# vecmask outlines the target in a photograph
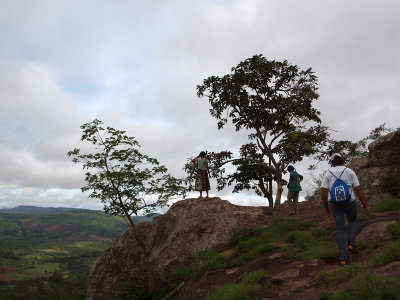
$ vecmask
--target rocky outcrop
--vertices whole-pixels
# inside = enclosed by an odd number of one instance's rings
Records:
[[[373,207],[388,193],[382,187],[380,181],[383,175],[390,173],[396,174],[400,176],[400,129],[379,138],[370,144],[368,146],[369,152],[368,157],[365,157],[352,160],[347,166],[355,171],[359,179],[362,188],[367,198],[368,203]],[[317,206],[322,206],[319,190],[308,200],[310,205]]]
[[[347,166],[355,171],[365,194],[370,205],[373,206],[377,204],[387,192],[382,187],[380,181],[383,176],[392,173],[400,175],[400,130],[388,134],[377,139],[368,146],[369,152],[368,157],[353,160]]]
[[[221,250],[228,245],[233,232],[237,226],[250,227],[265,223],[267,218],[267,207],[249,207],[237,206],[219,198],[206,198],[204,199],[189,199],[180,201],[173,204],[166,214],[154,218],[153,222],[137,224],[137,230],[144,240],[146,251],[148,255],[147,259],[156,270],[162,272],[175,265],[184,264],[198,250],[203,250],[211,248]],[[116,291],[118,285],[129,279],[133,271],[138,268],[141,258],[140,249],[133,236],[132,229],[128,231],[118,238],[88,267],[88,300],[109,299]]]

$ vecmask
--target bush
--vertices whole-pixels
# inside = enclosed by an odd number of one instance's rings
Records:
[[[387,226],[388,231],[391,233],[391,237],[394,239],[400,239],[400,221],[396,222],[398,223],[394,223]]]
[[[389,173],[383,176],[382,176],[380,180],[381,186],[391,194],[395,196],[398,195],[400,195],[400,176],[394,173]]]
[[[400,199],[390,197],[383,199],[379,204],[374,207],[373,207],[372,211],[375,212],[383,212],[400,210]]]

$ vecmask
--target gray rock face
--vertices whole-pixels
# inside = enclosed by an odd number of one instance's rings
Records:
[[[151,223],[140,223],[136,226],[140,234],[144,238],[146,251],[148,251],[148,260],[157,270],[162,272],[172,266],[184,263],[198,250],[203,250],[211,248],[222,249],[228,245],[234,229],[239,225],[246,227],[265,223],[267,216],[266,207],[249,207],[237,206],[218,198],[209,198],[205,199],[189,199],[180,201],[174,204],[165,215],[156,217]],[[131,230],[130,229],[114,241],[88,268],[88,299],[109,299],[116,291],[117,285],[130,278],[132,271],[136,269],[140,261],[141,253]]]
[[[373,206],[377,204],[387,192],[382,189],[380,181],[382,176],[391,173],[400,175],[400,130],[388,134],[377,139],[368,146],[369,150],[369,154],[368,158],[355,159],[348,164],[348,167],[355,171],[359,179],[364,192],[370,205]]]

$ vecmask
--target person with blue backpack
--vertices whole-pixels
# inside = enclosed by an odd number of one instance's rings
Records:
[[[332,213],[336,226],[336,235],[339,252],[340,265],[345,265],[349,263],[348,256],[348,251],[354,254],[358,253],[356,246],[356,238],[358,226],[357,219],[357,213],[356,194],[365,208],[365,213],[369,216],[370,210],[365,195],[361,188],[358,178],[354,171],[345,166],[345,161],[340,153],[336,153],[331,156],[330,162],[331,168],[325,174],[322,180],[321,191],[322,202],[328,215]],[[346,217],[348,224],[348,231],[346,237]]]

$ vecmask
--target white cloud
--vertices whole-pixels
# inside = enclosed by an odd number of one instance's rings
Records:
[[[0,147],[1,154],[0,183],[0,205],[31,204],[46,206],[88,206],[99,207],[98,201],[88,199],[80,194],[79,187],[83,185],[83,171],[66,157],[66,152],[76,147],[81,148],[79,126],[96,118],[117,129],[125,130],[141,143],[143,152],[160,160],[175,176],[181,176],[183,164],[188,156],[197,155],[200,150],[216,151],[225,149],[236,150],[246,139],[246,133],[237,133],[231,126],[217,131],[216,121],[209,115],[207,99],[197,99],[196,86],[209,76],[226,74],[241,61],[255,54],[262,54],[269,59],[285,60],[304,68],[312,67],[319,79],[320,97],[315,106],[321,111],[322,122],[336,130],[335,137],[343,139],[361,139],[377,126],[385,122],[390,127],[398,127],[400,59],[397,53],[400,45],[399,21],[398,14],[400,4],[397,0],[379,1],[277,1],[248,0],[218,1],[195,1],[169,0],[100,2],[91,0],[53,1],[40,0],[35,2],[4,0],[0,5]],[[218,192],[213,189],[211,195],[221,195],[239,203],[259,205],[262,201],[247,193],[231,196],[229,190]],[[299,164],[299,170],[305,172],[306,168]]]

